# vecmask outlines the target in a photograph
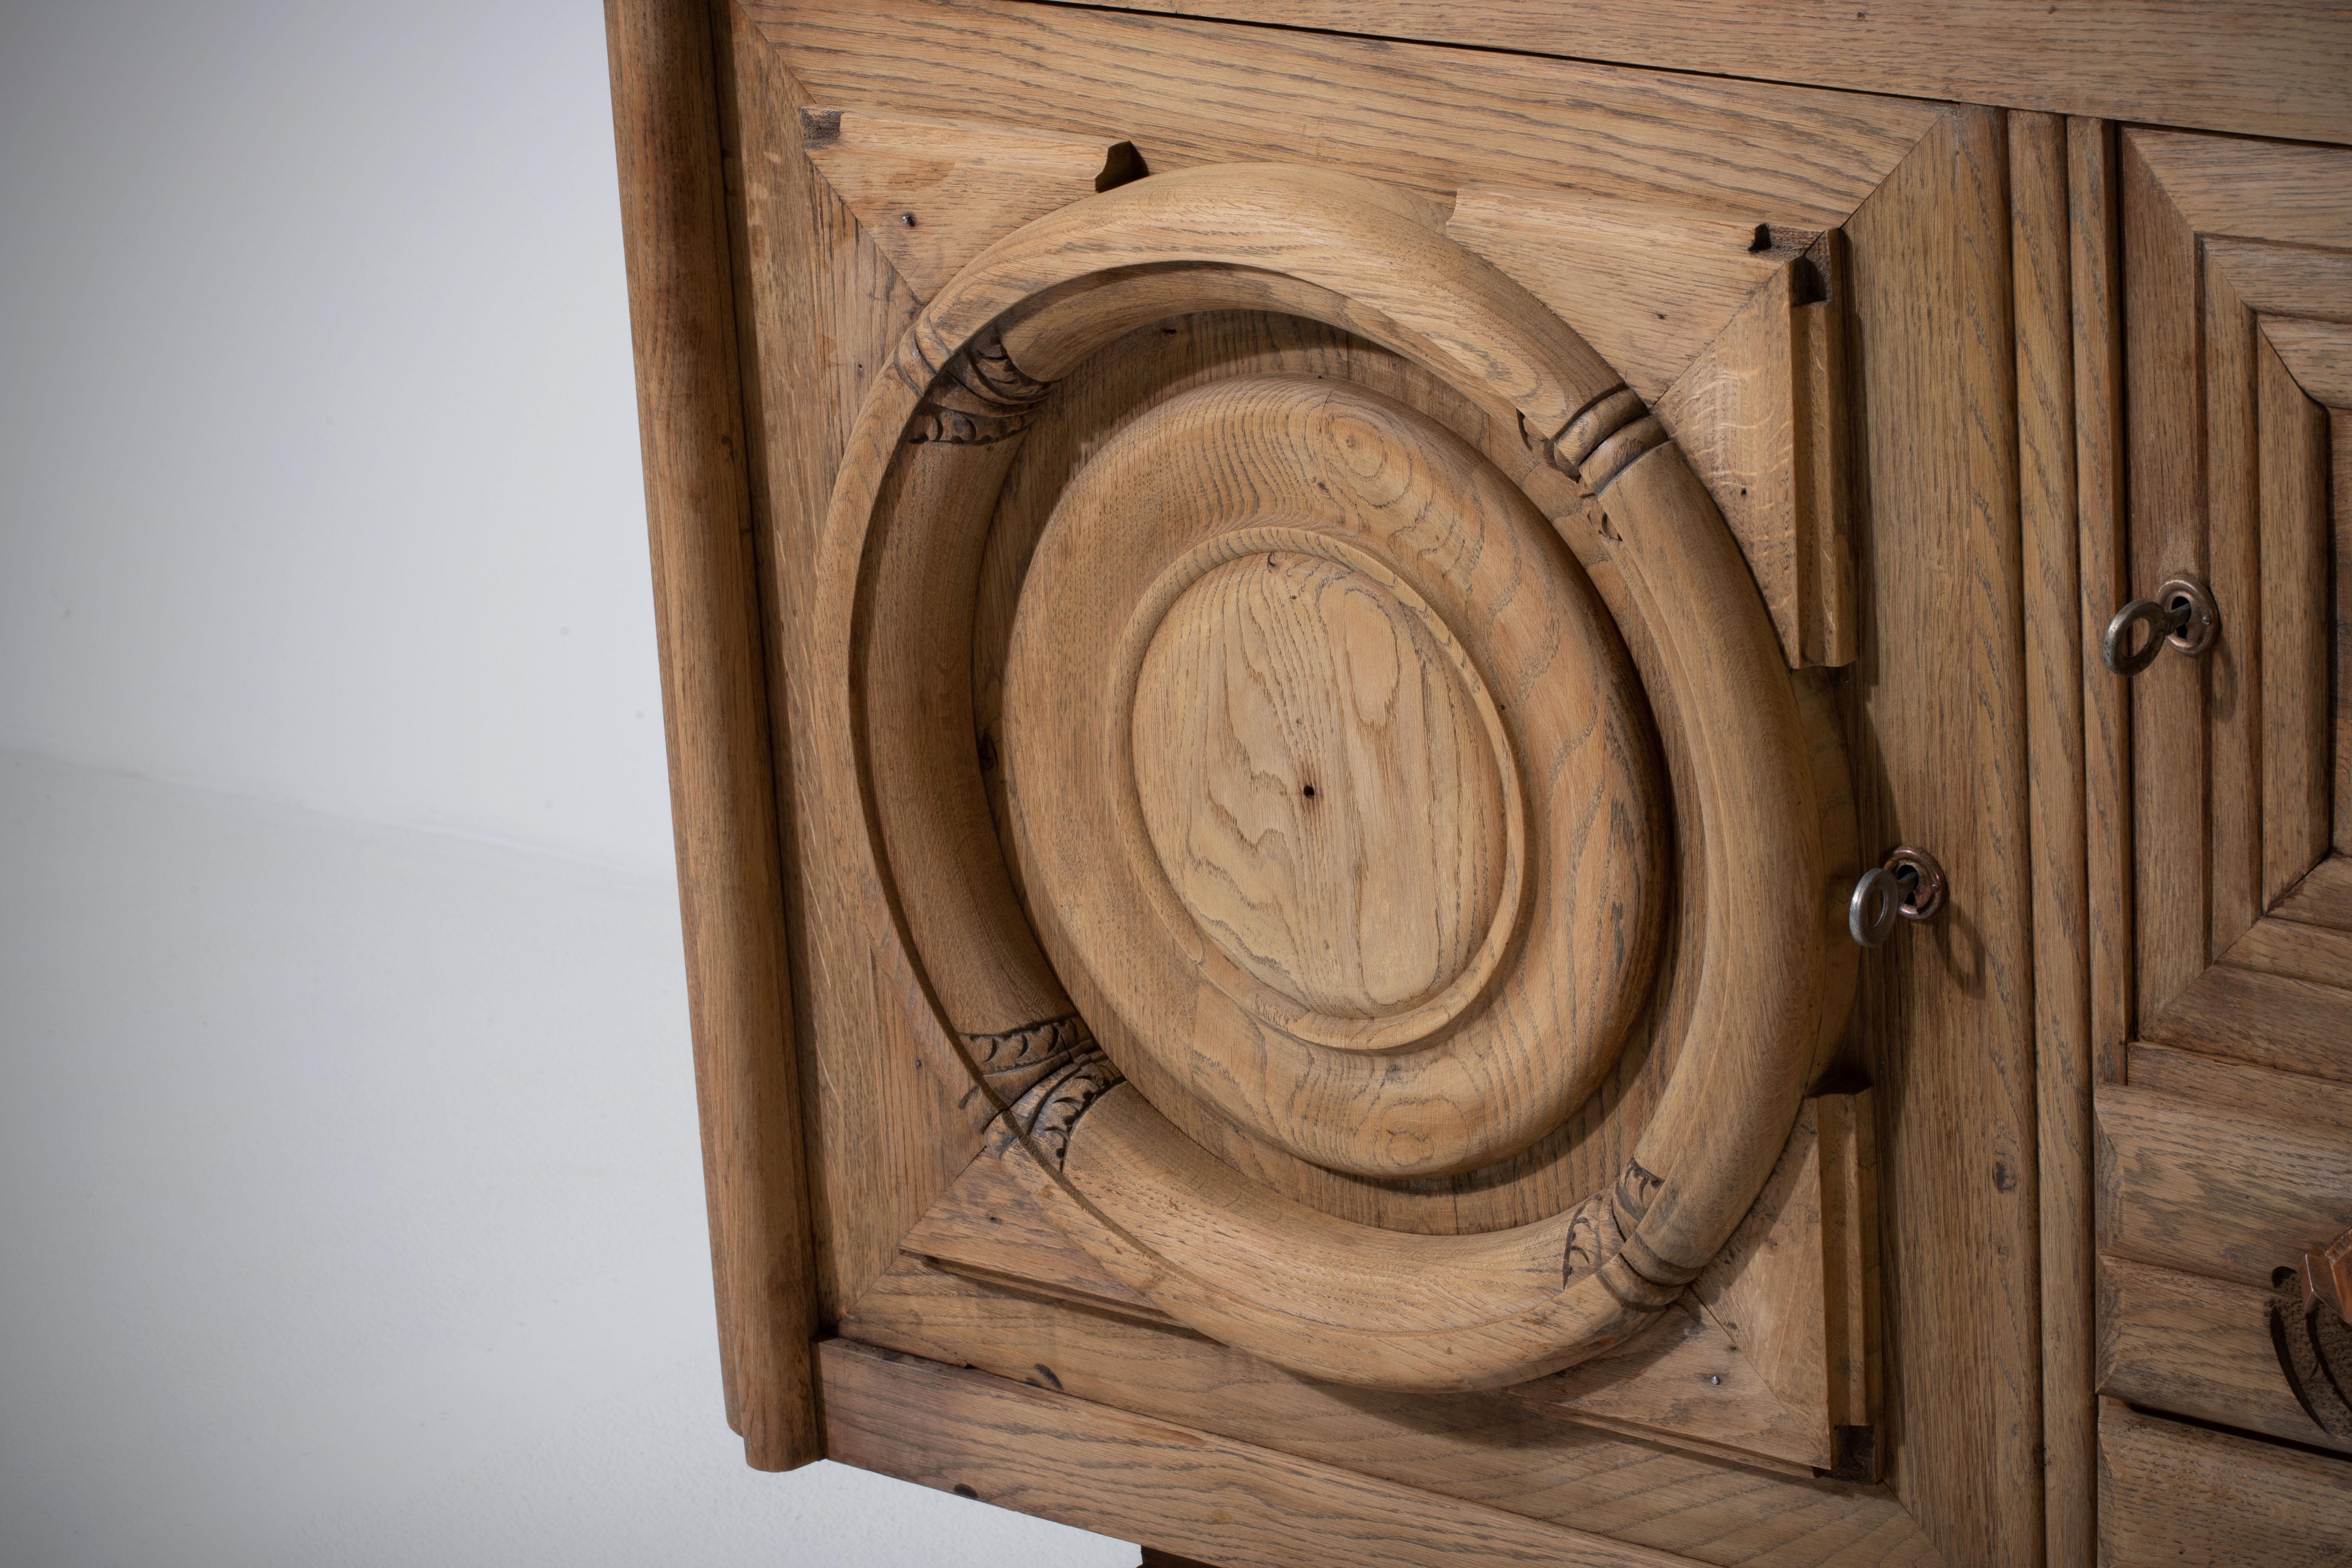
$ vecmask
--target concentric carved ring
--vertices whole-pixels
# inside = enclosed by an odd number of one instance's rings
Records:
[[[1319,1378],[1429,1389],[1501,1385],[1572,1363],[1632,1333],[1696,1273],[1746,1212],[1786,1137],[1822,1029],[1849,985],[1808,735],[1760,598],[1722,519],[1663,430],[1576,333],[1497,270],[1448,241],[1428,203],[1375,183],[1305,169],[1233,165],[1151,177],[1066,207],[997,242],[935,297],[872,396],[840,468],[819,575],[812,724],[829,821],[871,825],[837,847],[876,943],[968,1048],[1047,1212],[1111,1273],[1202,1331]],[[1215,388],[1139,418],[1065,497],[1025,587],[1005,697],[1013,816],[1034,928],[995,838],[970,724],[973,608],[988,520],[1031,408],[1053,383],[1128,331],[1172,314],[1232,308],[1283,310],[1330,323],[1415,362],[1602,500],[1611,523],[1607,553],[1680,741],[1668,750],[1684,875],[1704,893],[1702,956],[1675,981],[1687,1022],[1664,1091],[1617,1183],[1564,1214],[1486,1235],[1415,1236],[1352,1224],[1274,1194],[1185,1138],[1118,1068],[1121,1058],[1337,1170],[1444,1171],[1514,1146],[1571,1107],[1648,984],[1642,853],[1671,831],[1642,781],[1635,699],[1577,575],[1501,476],[1442,432],[1360,393],[1267,381]],[[1453,792],[1462,808],[1444,826],[1402,834],[1417,889],[1453,889],[1460,909],[1373,952],[1345,911],[1253,925],[1254,910],[1364,881],[1296,856],[1276,870],[1270,838],[1207,843],[1199,825],[1252,798],[1209,750],[1259,721],[1176,715],[1175,692],[1249,693],[1249,627],[1308,637],[1265,692],[1274,731],[1379,687],[1412,710],[1362,757],[1415,755],[1394,798]],[[1251,398],[1279,413],[1215,464],[1175,477],[1184,447],[1154,441],[1154,421],[1224,419]],[[1308,845],[1304,789],[1347,742],[1298,733],[1253,750],[1285,793],[1279,828]],[[1342,484],[1363,455],[1447,469],[1408,522]],[[1522,596],[1555,618],[1550,663],[1505,625]],[[1520,595],[1496,595],[1477,574],[1516,548]],[[1594,811],[1628,836],[1580,858]],[[1421,668],[1409,699],[1375,668],[1409,658]],[[1380,437],[1353,452],[1332,444],[1341,425]],[[1376,815],[1380,788],[1326,803]],[[1147,813],[1142,783],[1177,780]],[[1331,842],[1379,832],[1364,816]],[[1075,1011],[1111,1054],[1067,1026]]]
[[[1612,632],[1559,539],[1520,492],[1450,432],[1368,394],[1309,378],[1223,380],[1158,406],[1129,426],[1069,483],[1030,564],[1009,662],[1004,728],[1014,831],[1034,918],[1055,965],[1115,1059],[1155,1057],[1192,1095],[1261,1137],[1328,1168],[1369,1175],[1423,1175],[1471,1168],[1515,1152],[1553,1126],[1593,1089],[1646,992],[1660,872],[1643,715]]]

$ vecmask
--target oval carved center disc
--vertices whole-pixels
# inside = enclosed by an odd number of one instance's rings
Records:
[[[1422,1002],[1449,985],[1475,955],[1493,924],[1507,872],[1503,790],[1493,742],[1454,662],[1411,610],[1377,582],[1335,560],[1275,551],[1223,563],[1200,577],[1171,606],[1151,640],[1138,679],[1132,741],[1135,779],[1150,841],[1177,895],[1205,933],[1260,982],[1325,1016],[1371,1019]]]

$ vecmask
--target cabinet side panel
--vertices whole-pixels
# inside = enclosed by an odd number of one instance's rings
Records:
[[[815,1315],[798,1088],[784,969],[782,881],[770,755],[764,660],[744,468],[740,395],[709,18],[699,0],[609,0],[607,26],[680,894],[724,1378],[729,1412],[756,1468],[785,1469],[822,1456],[810,1354]]]

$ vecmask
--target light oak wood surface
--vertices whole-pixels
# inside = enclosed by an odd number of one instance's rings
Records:
[[[736,326],[710,37],[701,5],[683,0],[609,0],[606,10],[671,792],[677,816],[678,878],[726,1406],[753,1467],[787,1469],[821,1457],[810,1348],[817,1321],[800,1101],[781,919],[782,893],[735,336]]]
[[[831,0],[828,4],[740,5],[818,104],[954,121],[970,117],[973,103],[1009,106],[1007,117],[1036,130],[1131,139],[1155,172],[1213,163],[1302,160],[1447,195],[1469,184],[1502,184],[1720,211],[1756,221],[1834,225],[1869,194],[1942,112],[1940,105],[1498,53],[1389,44],[1332,33],[1265,29],[1242,35],[1216,23],[995,0]],[[1185,62],[1180,72],[1154,67],[1167,57]]]
[[[1122,1314],[1080,1310],[1011,1288],[950,1277],[912,1260],[885,1277],[849,1326],[859,1337],[935,1359],[968,1361],[997,1375],[1166,1418],[1188,1426],[1537,1519],[1550,1520],[1710,1563],[1769,1565],[1942,1563],[1918,1524],[1885,1489],[1778,1474],[1748,1465],[1728,1465],[1616,1429],[1582,1424],[1574,1372],[1531,1387],[1552,1394],[1549,1404],[1513,1392],[1433,1396],[1342,1389],[1300,1379],[1207,1340]],[[1670,1321],[1657,1343],[1627,1352],[1634,1365],[1679,1350],[1680,1332]]]
[[[982,795],[968,752],[940,749],[945,731],[915,717],[949,700],[936,678],[966,647],[976,506],[1001,484],[1004,388],[1021,397],[1154,313],[1255,299],[1255,283],[1219,268],[1241,261],[1320,291],[1293,299],[1423,360],[1471,395],[1506,400],[1564,467],[1622,514],[1612,552],[1670,656],[1678,700],[1704,715],[1707,758],[1687,784],[1714,864],[1707,878],[1727,931],[1815,932],[1801,944],[1735,942],[1699,976],[1693,1036],[1709,1049],[1684,1062],[1601,1220],[1564,1215],[1508,1243],[1552,1251],[1579,1221],[1598,1226],[1588,1254],[1571,1247],[1565,1289],[1513,1263],[1519,1304],[1449,1364],[1412,1348],[1404,1324],[1335,1321],[1316,1293],[1236,1287],[1259,1262],[1159,1264],[1133,1235],[1148,1196],[1198,1189],[1187,1145],[1106,1067],[1058,1080],[1024,1115],[1055,1131],[1041,1161],[1108,1194],[1130,1173],[1138,1184],[1118,1226],[1107,1231],[1064,1206],[1101,1262],[1182,1316],[1331,1375],[1460,1386],[1592,1353],[1663,1304],[1729,1233],[1778,1150],[1818,1038],[1830,913],[1808,740],[1791,692],[1753,673],[1772,636],[1748,576],[1703,491],[1587,347],[1505,278],[1442,239],[1431,210],[1408,195],[1321,173],[1270,167],[1163,175],[1062,208],[992,247],[935,298],[907,340],[904,378],[880,384],[843,464],[824,563],[829,705],[820,719],[819,753],[848,763],[862,718],[874,805],[898,899],[870,917],[877,938],[901,919],[951,1025],[969,1040],[986,1019],[1047,1004],[985,994],[993,974],[1051,990],[1019,927],[977,946],[958,935],[1010,894],[967,826]],[[1257,1204],[1303,1238],[1324,1234],[1312,1214],[1242,1187],[1168,1234],[1201,1235]],[[1341,1229],[1304,1249],[1296,1286],[1368,1239]],[[1119,268],[1185,267],[1176,292],[1140,293]],[[1387,1142],[1374,1151],[1446,1165],[1461,1157],[1442,1143]],[[1032,899],[1032,909],[1068,962],[1068,911]],[[885,486],[900,433],[920,418],[903,479]],[[1031,831],[1015,774],[1015,829],[1029,860],[1045,841]],[[971,411],[922,415],[918,397],[979,398]],[[880,542],[877,588],[859,595],[869,531]],[[863,640],[862,688],[840,659]],[[852,629],[860,603],[877,606],[862,640]],[[1664,616],[1666,593],[1697,615]]]
[[[1847,8],[1780,8],[1743,0],[1644,0],[1607,7],[1563,7],[1552,0],[1378,0],[1346,9],[1348,31],[1697,72],[2279,137],[2352,142],[2352,26],[2335,7],[2281,1],[2219,8],[2175,0],[2061,8],[2025,0],[1908,1]],[[1315,0],[1128,0],[1123,8],[1322,29],[1338,26],[1330,7]]]
[[[2098,1109],[2100,1234],[2104,1249],[2113,1255],[2267,1289],[2277,1268],[2298,1266],[2305,1250],[2323,1247],[2352,1224],[2352,1136],[2305,1119],[2284,1122],[2246,1110],[2126,1088],[2103,1092]]]
[[[880,248],[899,279],[919,299],[926,299],[989,243],[1035,217],[1136,173],[1130,151],[1123,159],[1118,140],[1042,132],[985,121],[934,120],[855,110],[803,109],[801,142],[807,157],[856,216],[861,233]]]
[[[2086,907],[2088,833],[2085,820],[2081,544],[2078,519],[2067,130],[2056,116],[2012,112],[2008,119],[2017,359],[2021,511],[2031,811],[2038,1152],[2041,1185],[2042,1374],[2048,1556],[2054,1562],[2088,1563],[2095,1554],[2095,1521],[2089,1504],[2095,1468],[2095,1410],[2092,1368],[2092,1201],[2088,1175],[2092,1072]]]
[[[2152,128],[2208,123],[2341,140],[2329,71],[2345,41],[2309,6],[2239,18],[2185,77],[2141,48],[2211,25],[2158,0],[2120,16],[1897,12],[1810,20],[1802,68],[1780,22],[1685,0],[1493,43],[1522,7],[1382,0],[1336,31],[1276,4],[1256,25],[1017,0],[613,8],[616,103],[728,1405],[756,1464],[814,1456],[808,1346],[823,1322],[931,1362],[830,1344],[824,1443],[835,1457],[1154,1541],[1195,1562],[1284,1562],[1347,1540],[1382,1561],[2119,1562],[2307,1550],[2345,1473],[2265,1353],[2269,1276],[2348,1224],[2352,902],[2342,616],[2352,368],[2352,152]],[[2218,647],[2123,683],[2098,662],[2105,617],[2172,572],[2204,575],[2224,606]],[[1927,845],[1948,873],[1947,910],[1864,959],[1843,936],[1843,895],[1893,843]],[[1981,82],[2018,112],[1862,92],[1904,71]],[[1701,38],[1741,40],[1748,74],[1835,78],[1836,91],[1688,73]],[[2094,1390],[2272,1440],[2238,1439],[2092,1399]],[[1645,31],[1642,65],[1562,58]],[[2244,1539],[2219,1540],[2225,1495],[2257,1499]]]
[[[1860,465],[1868,527],[1859,540],[1864,654],[1853,668],[1851,720],[1864,843],[1930,845],[1955,890],[1943,918],[1876,952],[1864,970],[1859,1012],[1863,1062],[1884,1117],[1880,1131],[1889,1419],[1900,1436],[1887,1459],[1890,1482],[1950,1558],[1975,1563],[2032,1563],[2042,1552],[2041,1428],[2032,955],[2021,531],[2019,515],[2008,146],[2000,114],[1955,110],[1849,221],[1863,427],[1904,434],[1869,439]],[[1950,1287],[1953,1259],[1970,1258],[1968,1288]]]
[[[822,1353],[830,1451],[844,1461],[1099,1531],[1131,1535],[1237,1568],[1283,1568],[1338,1552],[1364,1564],[1573,1563],[1600,1568],[1668,1568],[1687,1559],[1375,1479],[988,1375],[834,1340]]]
[[[791,780],[787,866],[798,896],[783,900],[806,1086],[811,1172],[819,1318],[833,1321],[894,1256],[896,1242],[977,1152],[991,1107],[971,1105],[953,1045],[923,1034],[927,1015],[904,1004],[909,976],[877,965],[841,871],[845,852],[824,774],[808,753],[815,543],[835,468],[866,392],[919,305],[801,152],[802,111],[811,106],[795,80],[738,12],[729,7],[719,57],[722,123],[736,139],[729,163],[742,188],[730,237],[740,296],[751,303],[737,318],[744,366],[742,402],[747,425],[770,432],[749,463],[762,601],[776,628],[764,651],[780,777]]]

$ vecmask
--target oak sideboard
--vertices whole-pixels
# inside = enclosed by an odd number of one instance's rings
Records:
[[[1269,1568],[1371,1565],[2352,1563],[2352,8],[2324,4],[1434,0],[607,0],[617,141],[726,1415],[761,1469],[830,1458],[1144,1543],[1148,1561]]]

